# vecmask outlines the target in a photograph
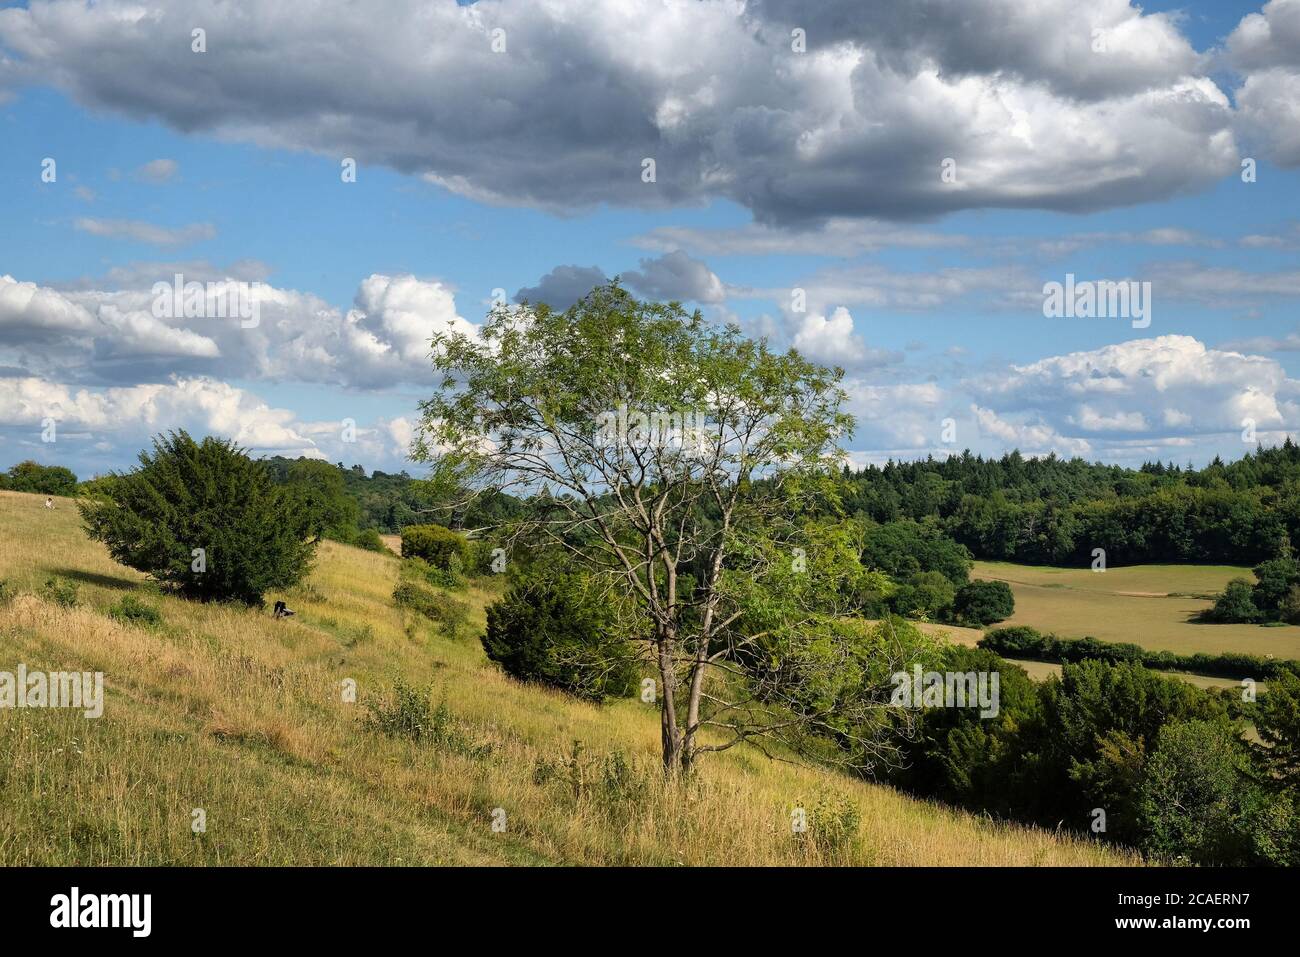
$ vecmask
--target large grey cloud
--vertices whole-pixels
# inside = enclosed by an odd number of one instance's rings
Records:
[[[608,278],[602,269],[596,266],[561,265],[556,267],[540,278],[536,286],[522,288],[515,294],[515,301],[533,304],[545,304],[556,310],[566,310],[594,288],[607,282]]]
[[[726,290],[721,280],[705,264],[680,251],[673,251],[656,258],[640,260],[640,269],[624,272],[621,277],[637,291],[648,297],[665,300],[687,300],[713,304],[722,302],[726,297]]]
[[[761,222],[808,223],[835,216],[907,219],[984,206],[1084,210],[1147,201],[1199,188],[1236,167],[1231,108],[1169,16],[1144,14],[1123,1],[1029,3],[1024,0],[905,0],[867,5],[833,2],[795,7],[781,0],[553,0],[544,4],[389,1],[380,17],[367,6],[281,0],[277,3],[107,0],[89,7],[73,0],[33,0],[30,9],[0,10],[0,77],[54,85],[90,107],[167,123],[179,129],[387,165],[481,200],[571,212],[604,203],[651,208],[728,198],[749,207]],[[793,21],[806,21],[808,52],[791,50]],[[191,29],[207,30],[207,53],[191,53]],[[957,182],[942,182],[939,164],[947,157],[957,161]],[[643,181],[643,159],[656,162],[655,182]],[[1104,53],[1092,50],[1095,29],[1106,39]]]

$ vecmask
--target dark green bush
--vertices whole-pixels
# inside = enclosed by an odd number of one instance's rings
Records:
[[[44,582],[38,593],[44,599],[65,608],[75,607],[78,603],[78,586],[75,582],[67,581],[51,577]]]
[[[487,630],[481,641],[489,658],[501,664],[506,673],[518,679],[543,683],[591,700],[629,696],[636,687],[638,676],[633,645],[617,630],[616,617],[609,601],[578,576],[549,570],[515,581],[503,598],[487,609]]]
[[[383,553],[389,552],[388,548],[381,538],[379,532],[373,528],[367,528],[356,532],[347,543],[365,550]]]
[[[1203,615],[1207,620],[1226,623],[1248,623],[1260,620],[1261,612],[1255,601],[1251,584],[1244,579],[1233,579],[1216,599],[1213,607]]]
[[[1014,599],[1012,591],[1006,582],[996,581],[976,580],[968,583],[957,590],[954,602],[954,610],[960,621],[982,626],[992,624],[1010,617],[1014,612]]]
[[[437,568],[448,570],[454,557],[463,569],[469,556],[469,545],[464,536],[441,525],[429,524],[407,526],[402,531],[402,558],[421,558]]]
[[[162,623],[162,615],[156,606],[144,602],[132,595],[125,595],[107,611],[110,617],[123,623],[132,623],[150,626],[156,626]]]
[[[148,574],[164,585],[201,600],[233,600],[259,605],[266,590],[293,586],[305,576],[316,544],[311,537],[314,521],[299,496],[274,485],[267,470],[229,442],[209,437],[198,443],[182,430],[154,440],[153,450],[140,453],[140,466],[105,485],[103,494],[78,503],[89,536],[105,543],[114,560]]]

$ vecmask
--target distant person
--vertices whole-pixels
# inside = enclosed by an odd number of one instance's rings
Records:
[[[55,508],[53,500],[51,496],[47,496],[44,506],[47,509],[51,509]]]
[[[292,610],[288,609],[286,604],[282,599],[275,602],[273,615],[276,619],[292,616],[295,614]]]

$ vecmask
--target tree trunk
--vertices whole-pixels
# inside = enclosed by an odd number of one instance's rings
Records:
[[[683,739],[677,720],[676,693],[676,674],[673,655],[675,641],[671,630],[661,630],[656,642],[658,653],[658,664],[662,686],[661,729],[662,757],[666,776],[675,778],[683,770]]]

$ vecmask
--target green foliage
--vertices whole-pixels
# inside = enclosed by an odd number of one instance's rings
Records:
[[[1034,802],[1024,795],[1033,782],[1022,780],[1021,730],[1039,720],[1041,709],[1038,689],[1022,667],[1006,662],[988,650],[947,645],[938,667],[952,672],[998,673],[999,707],[997,717],[982,719],[977,708],[926,708],[914,739],[903,742],[907,758],[891,776],[892,781],[909,789],[978,810],[1005,815]]]
[[[453,555],[448,563],[448,568],[443,568],[433,565],[421,558],[412,558],[404,559],[402,565],[402,574],[438,588],[453,590],[463,589],[468,584],[460,570],[458,558]]]
[[[599,593],[591,581],[579,575],[546,568],[515,580],[502,599],[487,608],[487,631],[481,640],[488,657],[517,679],[542,683],[590,700],[630,696],[635,689],[638,677],[635,649],[622,632],[616,614],[616,601]]]
[[[76,607],[79,603],[78,593],[79,588],[76,582],[52,577],[46,580],[38,591],[39,596],[43,599],[64,608]]]
[[[969,550],[946,536],[936,524],[905,520],[870,527],[866,530],[860,559],[866,567],[883,572],[897,581],[908,581],[920,572],[939,572],[956,588],[967,582],[972,563]]]
[[[418,690],[397,679],[390,700],[367,701],[369,727],[376,731],[391,737],[400,738],[479,760],[490,757],[494,748],[489,744],[475,741],[452,712],[445,699],[434,705],[432,687],[425,691]]]
[[[1300,675],[1285,670],[1271,680],[1266,691],[1261,697],[1253,717],[1257,731],[1265,746],[1262,757],[1272,779],[1293,790],[1300,791]]]
[[[494,551],[497,546],[489,540],[478,538],[469,541],[469,554],[466,564],[467,573],[474,576],[479,576],[498,573],[492,566],[495,559]]]
[[[1300,622],[1300,562],[1287,556],[1262,562],[1253,569],[1256,579],[1253,585],[1244,579],[1233,579],[1217,598],[1212,609],[1205,613],[1206,620],[1220,622],[1259,622],[1268,624]]]
[[[1071,830],[1141,848],[1157,859],[1211,865],[1300,864],[1300,815],[1294,778],[1300,727],[1300,680],[1288,671],[1261,697],[1255,718],[1264,744],[1248,745],[1224,697],[1160,675],[1133,663],[1092,660],[1064,664],[1061,676],[1035,685],[1024,672],[985,649],[951,648],[944,666],[955,671],[999,671],[1000,707],[997,717],[983,720],[972,709],[927,708],[917,734],[901,743],[907,759],[891,776],[893,782],[914,792],[1013,819]],[[1105,830],[1093,834],[1094,809],[1105,811]],[[999,629],[1013,639],[1033,638],[1030,629]]]
[[[14,596],[13,589],[2,579],[0,579],[0,606],[7,604]]]
[[[456,639],[469,624],[469,607],[466,603],[447,594],[428,588],[416,581],[407,580],[399,583],[393,593],[394,602],[400,607],[406,608],[440,624],[448,637]]]
[[[1279,558],[1260,563],[1253,570],[1257,580],[1252,590],[1252,597],[1257,608],[1269,619],[1276,619],[1281,605],[1293,587],[1300,583],[1300,563],[1291,558]]]
[[[1014,596],[1009,585],[1002,581],[976,580],[962,586],[955,594],[954,611],[959,621],[983,627],[1009,618],[1014,612]]]
[[[30,460],[13,465],[6,474],[0,476],[0,489],[6,489],[11,491],[63,496],[74,496],[77,490],[77,476],[72,472],[63,466],[46,466]]]
[[[1160,728],[1152,755],[1146,760],[1138,795],[1138,809],[1142,823],[1142,847],[1149,853],[1164,859],[1201,865],[1250,863],[1248,818],[1254,789],[1248,775],[1247,755],[1236,735],[1222,721],[1173,721]]]
[[[462,570],[469,556],[469,545],[464,536],[441,525],[427,524],[408,526],[402,530],[402,558],[421,558],[436,568],[451,571],[454,560]]]
[[[342,542],[368,551],[389,554],[390,552],[387,546],[381,538],[379,532],[372,527],[354,532],[346,537],[337,538]]]
[[[232,600],[258,605],[267,590],[292,586],[305,576],[315,545],[311,539],[313,519],[300,498],[273,485],[266,470],[231,443],[209,437],[198,443],[182,430],[154,440],[153,450],[139,453],[140,466],[129,473],[117,475],[104,494],[78,503],[89,536],[105,543],[114,560],[141,571],[185,595],[202,600]]]
[[[1148,463],[1138,470],[1049,456],[1027,459],[1017,451],[992,460],[966,453],[944,459],[894,463],[845,473],[842,500],[846,514],[885,523],[930,519],[981,558],[1043,564],[1086,566],[1093,547],[1105,546],[1111,565],[1162,562],[1250,564],[1284,555],[1287,544],[1300,544],[1300,448],[1288,439],[1281,446],[1257,451],[1228,466],[1217,459],[1200,472],[1161,463]]]
[[[109,608],[108,615],[112,618],[123,623],[132,623],[151,627],[160,625],[163,619],[160,610],[154,605],[147,603],[132,595],[126,595]]]
[[[824,857],[832,858],[850,848],[859,833],[861,821],[861,811],[857,803],[850,798],[831,794],[822,794],[809,801],[796,805],[796,809],[804,812],[806,829],[793,832],[795,839],[807,849],[815,849]]]
[[[1144,753],[1167,722],[1218,719],[1226,713],[1218,699],[1183,681],[1162,676],[1135,664],[1090,660],[1063,665],[1061,678],[1045,681],[1042,694],[1043,719],[1038,750],[1042,780],[1055,795],[1054,800],[1081,824],[1092,807],[1106,810],[1108,837],[1131,842],[1140,834],[1140,814],[1136,795]]]
[[[1261,620],[1261,612],[1255,603],[1251,584],[1244,579],[1239,578],[1230,581],[1223,592],[1217,597],[1212,608],[1205,613],[1204,617],[1209,621],[1247,623]]]
[[[348,494],[342,474],[338,468],[324,461],[300,458],[289,467],[283,488],[288,495],[297,500],[301,510],[307,517],[308,533],[318,538],[326,537],[346,542],[356,536],[360,510],[356,501]]]
[[[1280,603],[1278,608],[1279,622],[1290,624],[1300,624],[1300,584],[1290,586],[1287,593]]]
[[[948,617],[951,611],[956,592],[948,578],[938,571],[925,571],[914,574],[905,585],[899,587],[891,602],[896,613],[914,618],[931,619]]]

